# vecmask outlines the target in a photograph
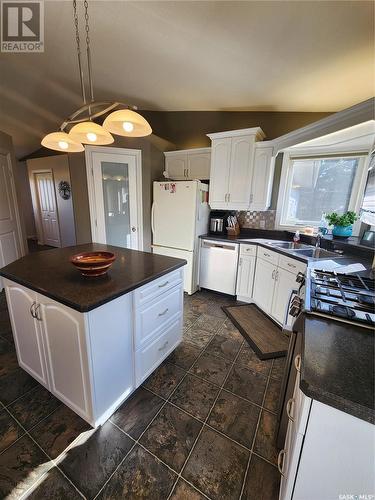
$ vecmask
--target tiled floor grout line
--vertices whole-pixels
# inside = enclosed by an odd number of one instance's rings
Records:
[[[275,415],[278,413],[258,404],[253,401],[233,392],[228,389],[224,387],[222,388],[217,384],[191,372],[190,371],[190,367],[186,372],[193,377],[205,382],[207,382],[212,385],[230,394],[235,396],[248,403],[250,403]],[[265,375],[263,374],[242,366],[241,364],[240,368],[243,368],[257,375],[262,376],[267,382],[269,377],[275,380],[280,380],[269,376],[271,374]],[[172,364],[177,367],[186,370],[183,368],[172,361],[168,361],[168,363]],[[199,356],[204,353],[202,352],[206,349],[200,352]],[[232,361],[225,359],[228,362]],[[223,359],[225,358],[221,358],[219,359]],[[154,393],[157,395],[159,394]]]
[[[81,496],[85,499],[87,498],[85,496],[77,487],[66,475],[61,469],[56,461],[61,455],[71,448],[73,444],[77,441],[80,436],[69,445],[56,459],[52,459],[48,454],[18,420],[15,416],[14,417],[6,407],[5,409],[7,412],[17,423],[21,427],[24,432],[23,437],[27,435],[30,440],[37,446],[48,459],[52,464],[51,468],[35,481],[34,481],[26,491],[22,493],[21,498],[26,498],[25,495],[35,486],[37,482],[39,482],[41,478],[48,474],[49,471],[55,466]]]
[[[194,419],[210,428],[212,430],[220,434],[224,437],[243,448],[247,451],[251,451],[250,448],[249,448],[242,444],[234,440],[234,439],[227,435],[223,432],[215,428],[209,424],[207,423],[202,419],[198,417],[184,409],[180,407],[175,403],[169,400],[166,400],[157,394],[152,391],[152,390],[145,388],[146,389],[150,392],[156,396],[157,396],[167,402],[172,406],[179,410],[190,417],[194,418]],[[220,393],[220,388],[219,391]]]
[[[136,444],[140,444],[139,441],[163,409],[167,403],[167,399],[161,406],[144,430],[140,435],[137,440],[130,438],[135,442],[132,448],[133,449]],[[124,461],[126,457],[129,453],[121,460],[121,461],[106,481],[101,488],[93,498],[95,500],[98,496],[103,490],[109,482]],[[184,370],[185,373],[181,379],[171,393],[170,396],[174,393],[186,377],[187,372]],[[113,422],[110,416],[109,421],[125,434],[127,435],[124,431]],[[143,385],[139,386],[143,388]]]
[[[0,456],[7,450],[13,446],[17,441],[23,437],[24,437],[25,433],[29,433],[42,422],[55,412],[58,408],[60,408],[63,403],[61,403],[58,407],[53,410],[39,421],[26,431],[26,429],[18,420],[16,416],[12,414],[9,408],[10,407],[5,407],[2,409],[6,410],[9,415],[15,420],[17,424],[24,432],[17,440],[12,443],[6,448],[0,452]]]
[[[110,422],[119,430],[128,437],[130,438],[138,445],[150,454],[170,470],[176,475],[179,476],[179,474],[175,469],[165,462],[160,458],[153,452],[147,448],[144,444],[139,441],[143,435],[143,432],[138,439],[133,438],[133,437],[116,424],[114,422]],[[197,490],[198,492],[202,494],[207,498],[209,498],[202,492],[191,483],[188,481],[184,480]],[[171,492],[173,491],[172,489]]]
[[[239,350],[230,367],[227,372],[226,376],[225,376],[220,388],[209,411],[201,428],[193,444],[183,465],[180,472],[179,477],[186,479],[182,475],[188,461],[193,452],[198,441],[209,419],[215,405],[221,393],[221,391],[227,380],[239,355],[240,350]],[[177,485],[178,479],[177,479],[171,490],[170,494],[167,499],[168,500],[170,499],[172,493]],[[190,370],[194,366],[194,362]]]
[[[38,388],[39,386],[40,385],[36,385],[24,393],[20,396],[15,399],[11,402],[6,405],[3,404],[3,407],[6,408],[7,408],[18,401],[22,398]]]
[[[259,427],[265,400],[268,388],[272,370],[274,365],[274,361],[273,359],[271,368],[268,375],[265,389],[262,400],[262,408],[259,414],[257,423],[252,442],[250,455],[249,456],[245,472],[241,489],[239,497],[239,500],[241,499],[244,491],[247,479],[249,467],[250,467],[251,458],[254,452],[254,447]]]

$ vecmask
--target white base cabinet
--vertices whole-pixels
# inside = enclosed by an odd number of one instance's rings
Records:
[[[238,264],[237,277],[237,281],[236,292],[237,300],[245,302],[252,302],[253,285],[255,268],[256,260],[256,255],[257,249],[255,245],[240,245],[240,255]]]
[[[280,451],[278,459],[278,466],[281,476],[279,500],[325,500],[353,498],[371,499],[374,495],[375,479],[374,475],[375,457],[375,426],[365,421],[307,397],[300,389],[300,376],[298,373],[293,397],[288,403],[289,422],[284,449]]]
[[[118,407],[182,340],[183,290],[183,270],[179,269],[86,313],[81,313],[52,299],[4,278],[6,294],[19,365],[59,399],[94,427],[103,424]]]
[[[299,272],[305,273],[306,268],[306,264],[286,256],[277,253],[259,246],[257,256],[253,292],[253,300],[263,311],[274,319],[281,325],[287,322],[286,314],[288,305],[292,292],[298,288],[296,281],[296,277]]]

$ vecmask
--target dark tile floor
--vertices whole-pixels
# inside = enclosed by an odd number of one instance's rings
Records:
[[[220,295],[203,291],[185,299],[184,341],[162,365],[117,411],[102,427],[94,430],[18,367],[4,295],[0,293],[0,498],[69,499],[79,498],[176,500],[215,499],[271,500],[278,498],[279,476],[276,466],[277,451],[275,441],[277,398],[280,390],[283,360],[260,361],[222,311],[221,306],[234,301]]]

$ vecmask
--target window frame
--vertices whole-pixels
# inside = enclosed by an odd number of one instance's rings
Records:
[[[359,213],[367,179],[368,157],[368,151],[355,151],[351,152],[345,151],[330,151],[317,149],[316,151],[299,149],[292,148],[294,150],[286,150],[283,157],[276,213],[276,225],[277,229],[294,231],[303,229],[305,227],[312,227],[317,228],[319,224],[315,221],[308,221],[298,224],[290,224],[285,221],[287,207],[289,199],[288,194],[290,191],[292,179],[292,170],[293,160],[300,159],[321,159],[346,157],[359,158],[359,165],[353,183],[348,209]],[[358,235],[360,228],[360,220],[353,225],[353,235]]]

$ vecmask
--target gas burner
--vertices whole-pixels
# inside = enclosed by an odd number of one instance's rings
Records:
[[[327,272],[312,270],[308,272],[306,283],[309,297],[306,303],[306,309],[321,315],[326,315],[336,320],[355,324],[359,324],[368,328],[372,328],[375,324],[375,281],[368,278],[364,278],[357,274],[350,275],[338,274],[331,272]]]
[[[364,295],[360,294],[357,297],[358,303],[365,306],[374,306],[374,297],[368,295]]]
[[[356,315],[355,311],[348,307],[343,305],[332,305],[334,306],[330,306],[330,310],[334,315],[345,318],[351,319],[355,317]]]

